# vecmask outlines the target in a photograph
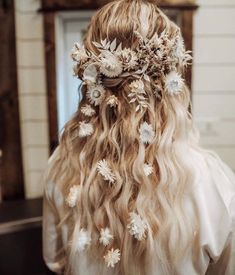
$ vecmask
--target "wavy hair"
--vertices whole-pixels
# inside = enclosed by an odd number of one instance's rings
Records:
[[[155,96],[150,82],[144,81],[148,101],[148,105],[143,112],[136,112],[134,104],[130,104],[128,96],[131,77],[109,80],[105,86],[107,97],[114,94],[119,101],[118,107],[110,107],[105,100],[95,109],[97,115],[87,119],[81,111],[81,107],[90,102],[86,96],[87,89],[86,84],[82,86],[82,99],[74,116],[65,126],[55,156],[49,166],[48,178],[60,187],[66,198],[72,185],[80,185],[82,194],[76,206],[76,210],[67,207],[68,215],[70,222],[71,238],[68,250],[71,271],[75,265],[76,255],[74,248],[78,228],[86,228],[92,236],[92,242],[89,251],[90,258],[103,262],[103,256],[109,248],[99,244],[99,233],[102,228],[109,227],[114,237],[112,246],[121,249],[121,260],[115,267],[116,274],[152,274],[156,265],[156,258],[159,259],[157,267],[167,275],[176,274],[177,266],[196,241],[194,233],[197,228],[197,218],[192,217],[197,214],[195,208],[189,217],[188,210],[185,206],[185,198],[191,194],[194,180],[194,172],[190,157],[190,148],[197,143],[189,110],[190,104],[190,92],[185,84],[182,93],[172,96],[167,95],[162,87],[160,99]],[[165,30],[173,37],[180,30],[156,5],[154,1],[140,0],[119,0],[107,4],[103,7],[93,16],[84,41],[85,47],[90,51],[97,53],[92,41],[99,41],[107,37],[112,41],[115,37],[124,47],[133,48],[133,32],[137,31],[149,38]],[[130,212],[135,212],[146,219],[148,226],[147,239],[140,241],[134,239],[127,230],[127,223]],[[115,174],[116,180],[114,185],[107,184],[101,176],[97,174],[97,162],[103,159],[107,160]],[[139,127],[144,120],[152,124],[155,134],[152,144],[144,145],[139,139]],[[79,121],[87,120],[94,125],[94,132],[91,136],[83,138],[74,138],[74,134],[77,130]],[[145,162],[151,163],[154,168],[153,174],[146,176],[142,169]],[[181,74],[183,68],[178,68]]]

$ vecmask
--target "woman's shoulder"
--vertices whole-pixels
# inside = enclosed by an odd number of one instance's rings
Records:
[[[206,173],[206,177],[208,180],[208,184],[210,184],[222,197],[227,207],[228,206],[229,207],[231,203],[235,198],[235,175],[231,168],[218,156],[218,154],[213,151],[203,150],[202,150],[201,154],[205,167],[204,169],[206,170],[204,174]]]
[[[231,201],[235,196],[235,175],[232,169],[220,158],[216,152],[199,148],[200,149],[192,149],[192,156],[193,160],[192,162],[194,166],[194,170],[196,174],[196,184],[203,186],[207,185],[216,190],[221,194],[226,202]]]
[[[235,214],[235,176],[233,172],[229,167],[215,152],[199,149],[191,153],[194,159],[196,169],[196,178],[194,187],[194,196],[198,211],[200,226],[201,246],[213,262],[217,261],[221,255],[230,237],[234,230]],[[235,238],[234,233],[232,238]]]

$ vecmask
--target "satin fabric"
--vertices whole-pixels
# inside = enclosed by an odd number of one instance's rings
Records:
[[[191,157],[196,168],[196,175],[194,185],[194,200],[199,213],[200,225],[200,256],[196,261],[192,258],[193,253],[188,253],[186,258],[181,261],[179,265],[175,270],[175,274],[180,275],[235,275],[235,176],[231,169],[222,161],[212,153],[201,152],[191,149]],[[67,251],[68,239],[69,221],[61,222],[65,219],[66,213],[65,200],[61,192],[55,183],[47,182],[44,189],[43,210],[43,254],[45,262],[50,270],[59,274],[64,274],[65,267],[69,264]],[[115,275],[113,268],[105,268],[96,263],[88,262],[88,258],[85,251],[77,255],[76,266],[72,275]],[[165,275],[156,257],[156,268],[152,274],[142,274],[145,275]],[[185,206],[189,211],[190,218],[190,200],[185,199]]]

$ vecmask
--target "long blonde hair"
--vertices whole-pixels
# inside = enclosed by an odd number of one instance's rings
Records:
[[[67,208],[70,218],[71,241],[70,254],[70,269],[72,269],[76,257],[73,247],[76,237],[77,228],[86,228],[92,237],[89,255],[97,260],[103,262],[103,256],[110,247],[102,247],[98,241],[101,228],[109,227],[114,237],[111,247],[119,248],[121,252],[121,260],[115,267],[116,274],[152,274],[153,270],[157,256],[159,268],[166,274],[176,274],[176,267],[179,262],[193,245],[197,222],[193,223],[194,210],[189,218],[184,205],[186,195],[190,196],[194,179],[194,172],[189,155],[191,146],[195,143],[191,116],[189,111],[190,101],[190,94],[185,84],[182,94],[172,96],[167,95],[162,88],[161,98],[156,98],[150,82],[144,82],[148,100],[148,107],[142,112],[135,112],[135,106],[130,104],[128,99],[130,77],[117,80],[115,79],[105,87],[108,96],[114,94],[120,102],[116,108],[109,106],[105,100],[100,105],[95,107],[97,115],[88,119],[94,126],[94,132],[91,136],[83,138],[74,138],[79,122],[87,119],[81,111],[81,107],[88,103],[86,95],[87,89],[85,84],[82,88],[83,97],[73,118],[67,122],[62,133],[56,155],[49,167],[48,180],[55,182],[61,189],[66,198],[72,185],[80,185],[82,194],[76,206],[76,210]],[[107,37],[112,41],[115,37],[124,47],[133,48],[133,32],[136,30],[150,38],[156,33],[161,33],[164,29],[173,37],[179,29],[156,5],[154,1],[140,0],[119,0],[107,4],[94,15],[89,26],[84,43],[88,51],[97,51],[92,41],[99,41]],[[133,238],[127,230],[127,223],[130,212],[136,212],[146,219],[148,226],[148,232],[145,240],[139,241]],[[110,187],[97,172],[96,167],[98,160],[106,159],[115,173],[116,181],[114,185]],[[155,132],[155,136],[151,144],[145,146],[139,139],[139,126],[144,121],[148,121],[152,125]],[[145,162],[151,163],[155,170],[150,176],[146,176],[142,169]],[[148,12],[148,16],[144,18],[147,28],[143,28],[143,20],[140,15],[144,6]]]

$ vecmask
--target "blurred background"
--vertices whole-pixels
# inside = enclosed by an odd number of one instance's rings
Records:
[[[70,58],[70,52],[74,42],[81,41],[90,19],[95,10],[109,1],[104,0],[0,0],[0,271],[0,275],[29,274],[49,274],[44,265],[41,254],[41,232],[43,183],[42,176],[49,156],[53,151],[58,141],[58,134],[64,124],[71,116],[77,107],[79,100],[79,81],[72,76],[72,62]],[[194,118],[201,134],[201,144],[205,147],[215,150],[228,165],[235,171],[235,14],[235,0],[170,0],[157,2],[162,9],[181,27],[187,49],[193,50],[194,58],[193,68],[187,72],[186,80],[192,91],[193,111]]]

